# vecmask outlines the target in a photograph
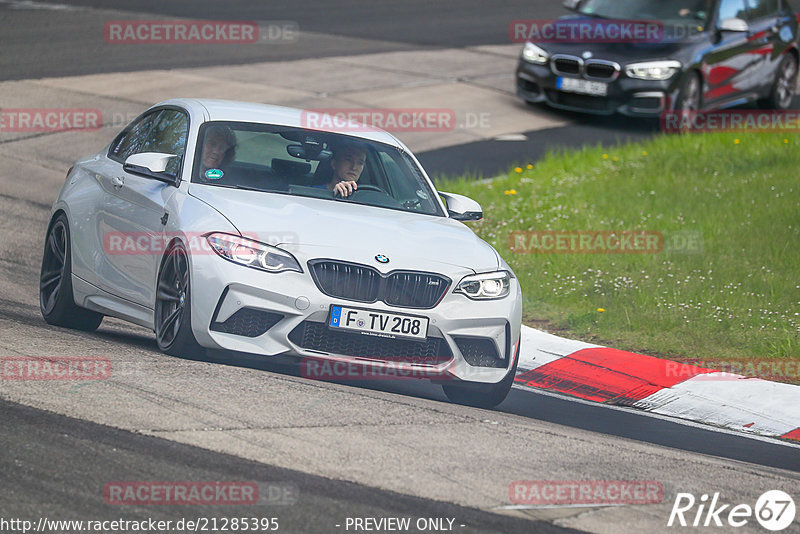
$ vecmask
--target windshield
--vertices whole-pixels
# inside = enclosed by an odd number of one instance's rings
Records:
[[[578,13],[606,18],[632,20],[695,20],[706,21],[709,15],[712,0],[584,0],[580,5]]]
[[[410,157],[395,147],[345,135],[272,125],[219,121],[205,123],[200,130],[192,174],[192,182],[212,186],[243,189],[367,205],[377,207],[443,216],[434,192]],[[345,195],[340,194],[339,182],[355,182]]]

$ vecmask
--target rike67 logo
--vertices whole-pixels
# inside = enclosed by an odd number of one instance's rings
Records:
[[[711,497],[707,494],[702,494],[699,500],[689,493],[678,493],[674,502],[667,526],[694,527],[743,527],[754,517],[763,528],[775,532],[784,530],[791,525],[795,518],[796,512],[795,504],[791,496],[780,490],[770,490],[759,496],[753,508],[748,504],[738,504],[734,506],[721,503],[719,492],[715,492]]]

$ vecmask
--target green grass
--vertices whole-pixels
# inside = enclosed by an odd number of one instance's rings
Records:
[[[465,177],[437,183],[438,189],[468,195],[482,204],[485,219],[470,225],[481,237],[494,245],[516,272],[523,290],[525,323],[571,337],[669,358],[738,359],[800,358],[800,134],[753,133],[749,134],[716,133],[662,136],[646,142],[605,149],[598,147],[549,155],[539,163],[510,170],[507,176],[481,182]],[[621,231],[642,230],[662,233],[665,245],[661,252],[641,254],[520,253],[510,250],[509,235],[515,230]],[[684,247],[688,239],[694,239],[693,247]]]

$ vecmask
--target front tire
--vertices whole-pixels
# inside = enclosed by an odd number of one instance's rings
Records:
[[[47,232],[40,274],[40,309],[43,317],[48,324],[85,331],[95,331],[104,319],[102,314],[80,307],[75,303],[72,285],[71,262],[71,241],[68,220],[64,213],[60,213],[52,222]]]
[[[441,384],[444,393],[452,403],[487,409],[491,409],[497,406],[503,402],[507,396],[513,384],[519,359],[520,343],[518,343],[513,365],[511,369],[507,374],[500,382],[492,384],[458,383],[459,382]]]
[[[174,356],[194,358],[201,358],[205,357],[205,351],[197,342],[191,329],[191,292],[188,256],[182,244],[176,242],[169,249],[162,260],[156,290],[156,300],[154,314],[154,321],[156,337],[158,346],[161,351]]]
[[[688,72],[681,86],[675,108],[678,111],[684,113],[695,113],[699,111],[702,105],[702,96],[700,76],[695,72]]]
[[[781,61],[777,70],[777,77],[768,97],[763,102],[764,106],[771,109],[784,110],[789,108],[794,96],[798,72],[798,63],[796,58],[792,55],[787,53]]]

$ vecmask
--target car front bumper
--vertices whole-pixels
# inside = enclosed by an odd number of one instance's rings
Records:
[[[678,75],[668,80],[660,81],[653,81],[633,79],[622,75],[608,82],[608,94],[604,96],[594,96],[559,90],[557,86],[558,75],[553,72],[548,64],[544,65],[535,64],[519,59],[515,77],[517,94],[526,101],[534,103],[545,103],[555,108],[594,114],[607,115],[618,113],[630,116],[647,117],[658,117],[661,113],[671,110],[677,96],[676,79]]]
[[[437,305],[429,309],[397,307],[381,302],[365,303],[328,296],[319,289],[312,278],[305,258],[300,262],[304,272],[269,273],[235,264],[211,253],[191,256],[191,306],[192,330],[198,342],[206,348],[228,350],[266,356],[285,355],[315,361],[337,362],[390,371],[386,376],[429,378],[435,380],[461,380],[484,383],[497,383],[505,377],[512,366],[520,336],[521,314],[521,292],[517,279],[512,277],[509,296],[497,300],[475,301],[452,290],[464,275],[474,274],[472,270],[442,273],[453,281]],[[357,333],[332,332],[327,323],[332,305],[427,317],[430,321],[425,342],[402,339],[390,340]],[[476,360],[475,348],[494,346],[496,359]],[[337,378],[347,380],[346,374]]]

